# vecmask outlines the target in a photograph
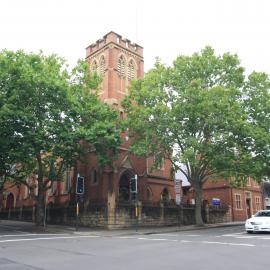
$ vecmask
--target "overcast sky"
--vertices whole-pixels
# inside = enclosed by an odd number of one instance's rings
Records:
[[[201,49],[207,45],[211,45],[219,54],[228,51],[238,54],[248,72],[253,70],[270,72],[270,0],[147,0],[94,0],[0,0],[0,50],[6,48],[12,50],[22,49],[35,52],[42,50],[46,53],[56,53],[66,58],[71,65],[75,64],[77,59],[85,57],[85,47],[102,37],[108,32],[112,30],[144,47],[145,67],[146,71],[153,66],[156,56],[159,56],[164,63],[169,64],[180,54],[190,54]]]

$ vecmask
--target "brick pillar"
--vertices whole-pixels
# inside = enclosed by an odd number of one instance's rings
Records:
[[[108,209],[107,214],[107,227],[110,229],[115,227],[115,213],[116,209],[115,196],[115,192],[110,193],[109,191],[108,195],[108,199],[107,208]]]
[[[204,207],[205,209],[204,208],[205,212],[205,219],[206,223],[209,223],[210,221],[209,210],[209,206],[207,202]]]
[[[161,201],[160,206],[160,225],[163,225],[164,223],[164,205]]]
[[[141,225],[142,225],[142,202],[140,201],[138,201],[138,224]]]

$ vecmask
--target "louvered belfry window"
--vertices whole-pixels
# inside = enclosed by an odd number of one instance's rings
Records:
[[[100,60],[100,74],[103,75],[105,74],[105,59],[103,55]]]
[[[135,77],[135,66],[133,61],[132,59],[129,63],[128,68],[128,80],[133,80]]]
[[[119,60],[118,58],[118,63],[117,67],[118,75],[122,78],[126,77],[125,76],[125,60],[123,56],[120,56]]]

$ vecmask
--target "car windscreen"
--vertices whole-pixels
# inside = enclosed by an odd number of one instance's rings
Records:
[[[255,214],[255,217],[270,217],[270,211],[265,212],[267,211],[263,212],[265,211],[261,212],[259,212]]]

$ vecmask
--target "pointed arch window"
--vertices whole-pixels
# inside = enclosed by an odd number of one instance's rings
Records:
[[[135,65],[133,60],[132,59],[129,63],[128,68],[128,80],[132,80],[135,79]]]
[[[74,169],[70,168],[67,168],[63,173],[63,188],[62,193],[64,194],[68,194],[71,188],[72,174],[72,170]]]
[[[97,72],[98,68],[98,66],[96,61],[95,59],[92,63],[91,67],[92,71],[93,72]]]
[[[125,76],[125,67],[126,63],[125,65],[125,60],[123,56],[120,56],[118,60],[117,68],[118,74],[121,78],[124,78]]]
[[[105,58],[103,55],[100,60],[100,73],[103,77],[105,73]]]
[[[91,168],[93,169],[90,171],[90,177],[91,185],[97,185],[98,183],[98,179],[97,172],[95,168]]]
[[[169,203],[170,199],[170,194],[167,188],[164,188],[161,194],[161,202],[166,203],[164,204]]]
[[[151,189],[149,188],[151,187],[147,187],[147,200],[148,202],[152,202],[153,198],[153,194]]]

